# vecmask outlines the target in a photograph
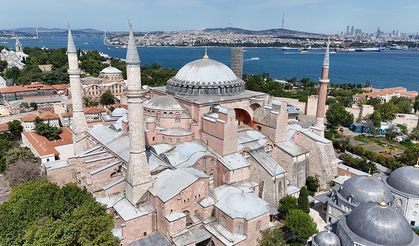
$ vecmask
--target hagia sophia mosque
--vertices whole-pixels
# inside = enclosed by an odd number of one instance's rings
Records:
[[[46,163],[48,179],[60,184],[74,182],[88,190],[114,217],[116,222],[113,232],[124,245],[257,245],[262,231],[275,226],[272,220],[279,200],[287,195],[297,195],[309,175],[319,178],[321,188],[327,190],[328,184],[337,174],[337,166],[341,161],[336,157],[331,141],[324,137],[325,108],[329,78],[329,47],[326,51],[320,81],[316,122],[313,126],[307,128],[288,121],[288,104],[263,93],[246,90],[244,81],[226,65],[211,59],[207,53],[202,58],[186,64],[162,87],[142,87],[140,60],[134,35],[130,28],[126,58],[127,78],[124,82],[127,109],[116,108],[105,123],[88,126],[83,108],[82,91],[87,88],[81,83],[77,52],[70,29],[67,48],[72,101],[74,157],[64,161]],[[311,244],[319,246],[354,245],[376,246],[381,245],[418,246],[419,240],[410,227],[419,225],[419,167],[403,167],[396,170],[388,177],[374,175],[353,177],[338,188],[332,189],[327,206],[329,226],[313,237]]]

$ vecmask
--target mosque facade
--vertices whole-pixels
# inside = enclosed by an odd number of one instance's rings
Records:
[[[23,69],[25,65],[24,63],[28,57],[28,55],[23,52],[23,47],[19,39],[17,38],[16,37],[15,50],[16,51],[6,50],[7,49],[2,49],[0,53],[0,60],[2,61],[6,61],[8,64],[8,68],[16,67],[21,70]]]
[[[207,54],[202,58],[187,64],[163,87],[142,88],[140,61],[132,30],[130,32],[126,61],[127,65],[126,97],[129,109],[111,115],[109,123],[87,127],[82,105],[74,102],[81,98],[82,89],[74,44],[70,31],[68,50],[70,67],[69,71],[73,104],[73,133],[75,157],[68,160],[47,164],[46,168],[49,180],[59,183],[76,182],[94,195],[115,217],[116,225],[114,231],[124,245],[134,242],[141,243],[157,240],[163,245],[256,245],[261,231],[275,226],[270,220],[280,199],[303,186],[308,175],[318,177],[323,188],[334,178],[339,160],[335,157],[332,142],[322,137],[322,128],[312,129],[288,123],[288,108],[286,103],[275,99],[264,93],[246,90],[244,81],[235,75],[229,67],[209,58]],[[322,78],[327,79],[329,74],[323,74]],[[324,60],[328,62],[328,51]]]

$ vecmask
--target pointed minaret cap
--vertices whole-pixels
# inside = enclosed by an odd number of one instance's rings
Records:
[[[15,44],[16,46],[21,44],[20,39],[19,41],[19,37],[16,37],[16,41]]]
[[[126,63],[131,64],[136,64],[140,63],[140,60],[138,52],[134,35],[132,31],[132,25],[130,21],[129,23],[129,37],[128,42],[126,59]]]
[[[207,47],[205,47],[205,53],[203,57],[203,59],[209,59]]]
[[[67,53],[75,53],[77,52],[76,48],[72,34],[70,27],[70,25],[68,25],[68,38]]]
[[[329,66],[329,55],[330,51],[329,53],[330,38],[328,38],[327,45],[324,58],[323,65],[324,66]]]

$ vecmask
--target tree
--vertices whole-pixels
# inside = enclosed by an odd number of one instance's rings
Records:
[[[31,108],[32,106],[33,110],[37,110],[38,108],[38,104],[34,102],[31,102],[30,105]]]
[[[305,241],[306,240],[311,236],[317,233],[317,226],[313,219],[308,214],[303,211],[299,209],[291,209],[285,219],[285,225],[286,229],[290,231],[297,240]]]
[[[18,120],[15,120],[8,122],[8,127],[9,131],[16,139],[20,139],[21,135],[21,134],[23,131],[23,127],[20,121]]]
[[[100,99],[100,104],[105,105],[110,105],[115,103],[114,96],[110,90],[105,91],[101,96]]]
[[[329,123],[330,124],[334,127],[338,127],[340,125],[344,126],[348,126],[353,122],[354,118],[353,114],[346,111],[344,106],[338,103],[336,103],[330,105],[326,113],[326,118]]]
[[[392,103],[398,107],[398,113],[408,114],[412,113],[413,107],[413,102],[411,99],[404,97],[392,97],[389,102]]]
[[[370,115],[369,119],[370,118],[375,128],[376,127],[380,127],[382,120],[381,115],[379,111],[375,111]]]
[[[23,109],[25,109],[29,108],[29,104],[26,102],[21,102],[19,107]]]
[[[85,107],[95,107],[99,105],[99,102],[93,100],[87,97],[83,97],[83,102]]]
[[[7,133],[0,133],[0,170],[1,174],[6,168],[6,162],[7,152],[11,149],[18,147],[18,144],[12,134],[5,132]]]
[[[7,68],[8,64],[6,61],[1,61],[0,59],[0,72],[2,72]]]
[[[399,159],[401,163],[405,165],[414,166],[417,162],[419,158],[419,145],[412,145],[414,146],[407,147],[400,156]]]
[[[45,123],[39,118],[37,117],[35,120],[35,131],[36,133],[45,137],[50,141],[59,139],[62,132],[62,129],[58,127],[50,126],[49,124]]]
[[[416,96],[413,107],[414,111],[417,112],[419,111],[419,96]]]
[[[320,186],[319,181],[317,177],[309,176],[308,176],[306,180],[306,185],[308,192],[309,190],[310,195],[314,195],[318,190]]]
[[[288,214],[289,210],[298,208],[298,199],[292,196],[288,195],[281,199],[278,205],[278,212],[282,213],[281,214],[286,216]]]
[[[17,148],[13,148],[8,151],[6,156],[5,157],[5,161],[7,166],[17,162],[20,161],[37,163],[40,161],[32,152],[28,147],[15,147]]]
[[[19,184],[25,183],[29,181],[41,178],[41,173],[40,162],[35,162],[18,160],[17,162],[7,165],[5,172],[5,176],[7,180],[12,187]]]
[[[310,212],[308,196],[309,196],[309,193],[306,187],[304,186],[303,186],[300,191],[300,193],[298,199],[298,208],[307,213],[309,213]]]
[[[388,128],[385,133],[385,138],[388,140],[392,140],[398,136],[398,134],[393,127],[389,128]]]
[[[375,110],[379,111],[382,119],[382,121],[389,121],[393,120],[396,116],[396,113],[398,113],[399,109],[394,103],[390,102],[375,106]]]
[[[284,239],[284,235],[280,228],[277,225],[276,227],[272,229],[268,229],[261,232],[261,237],[258,242],[259,244],[257,245],[262,246],[285,246],[286,244],[285,240]]]
[[[417,128],[414,128],[410,134],[410,136],[412,139],[419,140],[419,127],[415,127]]]
[[[112,216],[108,214],[103,206],[96,202],[92,195],[86,191],[80,189],[74,184],[70,184],[60,187],[45,180],[35,180],[24,184],[13,187],[10,198],[0,206],[0,245],[73,245],[77,246],[84,245],[119,245],[117,239],[113,236],[111,231],[114,225]]]
[[[11,67],[13,68],[9,68],[5,70],[4,71],[3,73],[5,78],[13,79],[13,81],[16,81],[19,77],[21,73],[21,71],[16,67]]]

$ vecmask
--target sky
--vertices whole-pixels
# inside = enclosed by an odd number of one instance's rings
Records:
[[[400,30],[402,32],[419,32],[419,0],[271,0],[22,0],[16,1],[4,0],[1,5],[0,24],[0,29],[4,29],[20,27],[57,27],[66,28],[69,22],[74,29],[83,28],[94,28],[99,30],[116,31],[123,31],[127,29],[128,18],[132,21],[135,31],[156,31],[193,30],[211,27],[222,27],[231,26],[254,30],[259,30],[280,27],[283,13],[285,17],[285,28],[296,30],[328,34],[336,33],[346,30],[347,25],[354,26],[366,32],[375,32],[379,26],[382,31]]]

